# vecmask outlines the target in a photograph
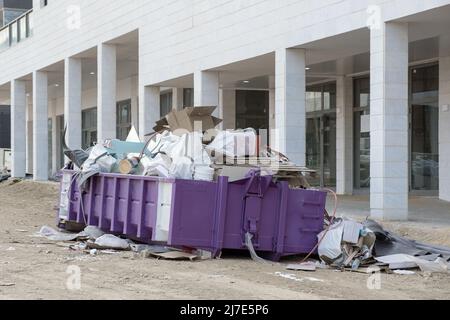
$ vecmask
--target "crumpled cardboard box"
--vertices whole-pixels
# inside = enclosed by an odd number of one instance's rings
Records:
[[[200,122],[202,131],[204,132],[215,127],[222,122],[222,119],[212,116],[212,114],[216,108],[215,106],[206,106],[202,107],[188,107],[178,111],[174,110],[164,117],[156,122],[156,126],[153,128],[155,132],[160,132],[168,129],[178,135],[188,132],[192,132],[200,126],[200,124],[196,124],[196,122]],[[185,129],[183,130],[177,130],[179,129]]]

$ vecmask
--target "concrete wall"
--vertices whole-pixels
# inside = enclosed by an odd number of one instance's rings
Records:
[[[93,47],[131,31],[139,29],[140,85],[149,85],[202,70],[276,51],[277,49],[300,45],[338,34],[366,27],[368,17],[367,6],[378,5],[385,14],[382,18],[386,21],[449,4],[450,0],[410,1],[404,0],[320,0],[283,0],[279,1],[263,0],[183,0],[169,1],[163,0],[141,1],[101,0],[93,1],[65,0],[61,1],[50,1],[48,6],[34,9],[34,36],[0,54],[1,68],[0,85]]]

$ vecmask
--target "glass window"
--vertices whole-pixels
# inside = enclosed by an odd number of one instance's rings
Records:
[[[334,83],[327,84],[309,87],[307,88],[306,97],[306,112],[311,112],[318,111],[336,109],[336,84]]]
[[[240,129],[253,128],[256,130],[268,130],[269,126],[269,93],[265,91],[237,90],[236,93],[236,128]]]
[[[97,141],[97,107],[88,109],[82,111],[82,146],[84,150],[94,145]]]
[[[117,103],[117,109],[116,114],[117,118],[117,132],[116,130],[117,139],[122,140],[126,140],[128,134],[131,129],[131,99],[123,101]]]
[[[362,108],[369,107],[370,105],[370,79],[371,78],[368,77],[364,78],[359,78],[354,80],[354,94],[355,108]]]
[[[323,105],[323,109],[326,110],[335,109],[336,107],[336,86],[333,82],[332,84],[327,84],[323,86],[323,100],[324,98]]]
[[[168,92],[168,93],[161,94],[160,99],[160,117],[163,117],[170,113],[172,109],[172,92]]]
[[[411,127],[410,131],[411,139],[411,189],[416,190],[425,190],[427,191],[439,189],[439,120],[439,98],[438,94],[439,86],[439,69],[438,64],[412,68],[411,75]]]
[[[353,80],[354,94],[354,106],[356,109],[354,113],[354,185],[356,189],[365,188],[370,188],[370,77],[365,77],[363,78],[357,78]]]
[[[439,68],[437,64],[432,66],[412,68],[412,73],[411,82],[412,98],[413,101],[422,100],[420,101],[429,100],[434,100],[438,92],[439,84]]]
[[[306,112],[320,111],[321,109],[321,91],[317,91],[317,89],[311,88],[306,93]]]
[[[183,107],[190,107],[194,106],[194,90],[191,88],[186,88],[184,89],[183,90]]]

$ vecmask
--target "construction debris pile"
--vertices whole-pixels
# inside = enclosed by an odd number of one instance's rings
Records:
[[[125,141],[121,141],[116,139],[100,142],[87,151],[79,150],[72,150],[65,146],[64,153],[80,171],[80,186],[90,177],[99,173],[115,173],[192,180],[216,181],[219,176],[228,176],[230,182],[245,178],[250,171],[256,169],[261,170],[262,174],[272,175],[278,179],[288,181],[291,187],[308,188],[309,186],[303,174],[315,171],[294,164],[285,156],[267,146],[259,147],[257,132],[253,129],[221,131],[215,128],[222,120],[212,116],[215,107],[191,107],[178,111],[173,111],[156,123],[154,134],[148,134],[149,139],[146,143],[141,141],[134,127]]]
[[[11,175],[10,176],[10,172],[6,169],[6,167],[2,170],[0,170],[0,183],[9,179]]]
[[[75,223],[86,228],[82,233],[70,236],[83,242],[71,247],[95,253],[101,249],[133,250],[136,243],[122,238],[128,238],[144,244],[139,246],[154,255],[219,257],[222,249],[248,250],[255,261],[277,260],[286,255],[309,254],[301,263],[287,266],[289,270],[314,271],[317,267],[359,271],[374,267],[406,275],[412,272],[404,269],[417,268],[429,272],[449,272],[450,249],[422,244],[385,231],[379,224],[370,220],[361,223],[348,219],[329,216],[325,209],[326,191],[311,189],[304,175],[314,171],[295,165],[284,155],[267,146],[260,147],[258,134],[253,129],[221,131],[215,128],[222,120],[212,116],[215,107],[195,107],[172,112],[158,122],[146,142],[142,142],[133,127],[125,141],[114,139],[100,142],[88,150],[70,150],[66,145],[64,153],[72,162],[63,172],[58,218],[59,226],[67,230]],[[100,230],[101,236],[93,237],[88,230]],[[309,257],[317,254],[321,261],[308,261]],[[40,232],[48,237],[54,236],[54,231]]]
[[[342,270],[350,270],[360,272],[369,272],[382,271],[405,275],[414,274],[413,269],[419,269],[424,272],[435,273],[433,272],[446,273],[450,272],[450,248],[440,246],[430,245],[407,239],[383,229],[381,225],[374,221],[369,219],[361,223],[348,219],[337,218],[332,220],[322,233],[318,235],[318,254],[322,262],[327,265]],[[297,268],[305,268],[309,264],[300,264]]]
[[[106,233],[96,227],[88,226],[82,231],[77,233],[61,232],[47,226],[43,226],[35,236],[38,237],[43,237],[58,244],[60,246],[67,247],[70,251],[81,252],[92,256],[113,254],[121,252],[130,251],[144,258],[153,257],[157,259],[180,260],[188,260],[192,261],[206,259],[210,257],[207,252],[200,250],[182,250],[161,245],[153,245],[136,243],[129,239],[125,239],[111,234]]]
[[[282,256],[309,252],[315,246],[317,234],[323,230],[322,221],[325,209],[326,192],[310,189],[303,174],[312,170],[297,166],[284,155],[267,146],[261,147],[259,137],[254,129],[234,130],[221,130],[214,128],[222,121],[212,115],[216,107],[192,107],[170,113],[156,123],[155,132],[147,135],[146,142],[141,141],[135,129],[131,129],[126,141],[111,139],[99,142],[88,150],[72,150],[65,146],[64,153],[72,162],[62,171],[61,192],[58,216],[60,227],[65,228],[74,224],[96,226],[105,231],[147,243],[163,243],[173,247],[185,247],[210,251],[214,257],[219,256],[222,249],[251,250],[277,261]]]

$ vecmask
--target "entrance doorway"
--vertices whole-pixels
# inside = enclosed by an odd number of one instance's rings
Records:
[[[254,128],[260,140],[261,146],[266,145],[269,140],[269,95],[268,91],[248,90],[236,90],[236,128],[239,129]]]
[[[437,64],[411,68],[410,120],[410,188],[412,192],[428,195],[436,195],[439,188],[439,141],[438,137],[439,115],[438,101],[439,83],[439,69]]]
[[[306,164],[308,168],[316,170],[317,174],[310,176],[310,182],[312,186],[329,187],[336,187],[336,87],[335,83],[329,83],[310,87],[307,88],[306,99],[307,122],[306,123]]]
[[[354,163],[354,189],[364,189],[368,190],[370,186],[370,77],[363,77],[361,78],[355,78],[353,82],[354,92]]]

